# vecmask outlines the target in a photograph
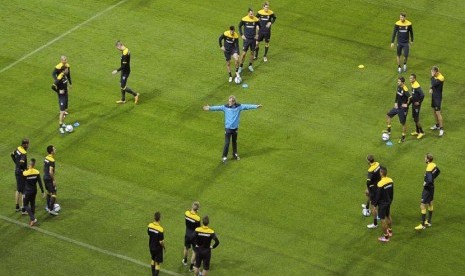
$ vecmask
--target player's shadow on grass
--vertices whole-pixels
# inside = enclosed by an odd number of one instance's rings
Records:
[[[157,88],[154,88],[150,91],[135,91],[140,93],[138,105],[144,105],[152,101],[152,100],[161,96],[161,90]],[[130,94],[129,96],[131,96]]]
[[[268,155],[273,152],[282,151],[292,151],[295,149],[289,148],[285,148],[267,147],[263,147],[261,148],[256,148],[253,150],[242,153],[240,155],[241,158],[246,158],[259,156],[264,155]]]

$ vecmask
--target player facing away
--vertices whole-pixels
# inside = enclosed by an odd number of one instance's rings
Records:
[[[219,38],[219,42],[220,50],[224,52],[224,54],[226,61],[226,65],[227,71],[229,75],[228,82],[232,82],[233,78],[232,76],[230,64],[231,62],[231,58],[233,58],[235,63],[235,72],[237,77],[240,76],[238,71],[239,67],[239,41],[238,43],[239,36],[235,30],[235,26],[230,26],[228,30],[223,33]],[[223,44],[224,41],[224,46]]]
[[[373,216],[373,223],[366,226],[368,227],[366,228],[373,229],[378,227],[377,218],[377,211],[376,206],[372,203],[374,202],[377,190],[377,183],[381,180],[380,169],[381,167],[379,163],[375,161],[374,155],[369,154],[366,159],[369,165],[367,174],[366,187],[367,187],[365,193],[367,197],[367,201],[366,204],[362,204],[362,208],[369,210],[370,208],[370,202],[371,204],[371,213]]]
[[[72,88],[71,70],[70,66],[71,67],[66,56],[62,55],[60,58],[60,63],[57,64],[52,72],[52,76],[54,80],[54,82],[57,82],[58,80],[58,76],[63,72],[65,68],[67,68],[66,77],[66,78],[68,81],[68,88]],[[70,114],[68,112],[68,108],[67,105],[64,114],[66,115]]]
[[[68,107],[68,87],[69,81],[67,76],[69,72],[69,68],[63,65],[62,69],[51,88],[57,93],[60,113],[59,114],[59,132],[64,135],[66,125],[64,124],[64,120],[66,116]]]
[[[188,263],[187,261],[189,250],[192,249],[192,255],[191,255],[189,271],[193,271],[193,267],[195,262],[195,250],[193,240],[196,228],[200,226],[200,216],[198,215],[198,211],[200,207],[200,203],[196,201],[192,203],[192,206],[190,210],[186,210],[184,214],[185,218],[186,231],[184,241],[184,247],[182,263],[186,266]]]
[[[149,236],[149,249],[151,256],[152,261],[151,262],[151,266],[152,276],[158,276],[160,272],[160,267],[163,262],[163,254],[166,249],[164,243],[164,228],[160,225],[161,213],[157,211],[154,215],[154,222],[151,222],[148,226],[148,230],[147,232]]]
[[[383,236],[379,237],[378,240],[382,242],[388,242],[390,237],[392,236],[392,222],[390,210],[393,199],[394,193],[394,183],[392,179],[387,176],[387,170],[385,167],[381,167],[380,170],[381,180],[377,184],[377,190],[374,202],[373,204],[378,207],[378,215],[381,219]]]
[[[21,145],[16,148],[10,155],[12,160],[15,164],[15,175],[16,183],[15,200],[15,204],[16,212],[22,211],[22,214],[27,214],[23,205],[23,195],[25,187],[25,182],[24,178],[23,173],[27,168],[28,164],[27,159],[27,152],[30,143],[28,138],[24,138],[21,143]]]
[[[259,28],[258,37],[255,49],[254,59],[258,58],[260,42],[265,41],[265,47],[263,59],[264,63],[268,61],[267,56],[269,48],[269,44],[271,36],[271,25],[276,21],[276,17],[273,11],[269,9],[269,3],[267,0],[263,5],[263,9],[259,10],[256,15],[259,20]]]
[[[45,187],[47,191],[47,207],[45,208],[48,213],[55,216],[59,214],[54,211],[54,204],[56,203],[57,191],[55,176],[55,158],[56,148],[52,145],[48,145],[46,151],[47,149],[47,155],[44,160],[43,170],[44,174],[43,178],[44,180]]]
[[[437,66],[433,66],[431,72],[431,84],[429,92],[432,96],[432,101],[431,106],[433,109],[434,116],[435,118],[436,124],[429,129],[434,130],[439,130],[439,137],[442,137],[444,134],[443,122],[443,118],[441,112],[441,108],[443,91],[443,87],[445,78],[444,77]]]
[[[220,242],[216,235],[215,231],[209,227],[209,216],[202,217],[202,224],[204,225],[195,229],[194,240],[196,251],[196,258],[194,268],[194,276],[199,276],[197,275],[207,276],[210,268],[211,255],[211,251],[218,246]],[[201,275],[200,273],[200,267],[203,262],[203,271]],[[214,242],[213,247],[211,244],[212,239]]]
[[[241,73],[245,58],[248,51],[250,48],[250,57],[249,64],[248,68],[250,72],[254,72],[253,65],[253,60],[255,52],[256,42],[257,37],[258,39],[257,31],[259,27],[259,20],[256,16],[255,18],[253,9],[249,8],[246,16],[242,18],[239,24],[239,32],[243,40],[243,46],[241,56],[241,63],[238,72]]]
[[[401,71],[402,73],[401,60],[402,51],[404,56],[403,65],[403,72],[407,71],[407,62],[409,54],[410,40],[413,45],[414,37],[412,23],[406,19],[406,13],[401,12],[400,15],[400,19],[395,23],[393,32],[391,40],[391,47],[394,47],[394,42],[397,35],[397,60],[398,68],[397,70],[400,75]]]
[[[39,170],[35,169],[36,159],[32,158],[29,164],[28,170],[24,171],[23,174],[25,178],[25,192],[23,197],[24,205],[25,209],[28,214],[30,218],[29,224],[32,228],[37,222],[37,220],[35,217],[35,210],[36,204],[35,204],[37,192],[37,184],[38,182],[42,193],[42,198],[46,197],[45,196],[44,190]]]
[[[121,99],[115,102],[121,104],[126,103],[126,99],[125,94],[128,93],[134,96],[134,103],[137,104],[139,99],[139,93],[134,92],[131,88],[127,87],[127,80],[129,77],[131,71],[130,66],[130,51],[121,41],[117,41],[115,46],[118,50],[122,52],[121,59],[121,63],[119,68],[112,71],[113,76],[114,75],[121,71],[120,85],[121,89]]]
[[[416,78],[416,75],[412,73],[409,78],[409,80],[411,84],[412,91],[411,95],[410,102],[412,105],[412,116],[414,120],[416,127],[416,131],[411,133],[411,135],[416,136],[417,136],[417,139],[421,139],[425,134],[421,125],[420,120],[420,115],[421,105],[424,98],[424,94],[419,83],[418,82]]]
[[[405,84],[405,78],[400,76],[397,80],[397,85],[395,101],[394,106],[386,115],[387,124],[387,128],[384,132],[390,134],[391,130],[391,121],[392,117],[398,115],[400,124],[402,125],[402,135],[398,143],[402,143],[405,141],[406,129],[406,120],[408,113],[408,105],[410,94],[406,85]]]
[[[259,103],[258,105],[250,104],[241,104],[236,102],[235,96],[231,95],[228,100],[227,104],[219,106],[211,106],[207,105],[203,107],[203,111],[220,111],[224,112],[225,136],[225,140],[223,149],[222,162],[225,163],[227,159],[227,156],[229,151],[229,147],[232,137],[233,155],[233,159],[240,160],[237,150],[237,142],[238,130],[240,119],[240,114],[242,110],[256,109],[262,107]]]
[[[421,217],[422,221],[421,224],[415,227],[415,230],[422,230],[426,228],[426,226],[431,227],[432,225],[433,206],[434,192],[434,185],[435,179],[440,173],[439,169],[435,163],[433,163],[433,155],[428,153],[427,153],[425,157],[425,161],[427,165],[425,175],[424,173],[423,189],[420,207],[421,211]],[[428,219],[426,219],[427,208],[428,210]]]

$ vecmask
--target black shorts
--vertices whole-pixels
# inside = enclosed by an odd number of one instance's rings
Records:
[[[433,201],[434,197],[434,188],[430,188],[428,189],[424,188],[422,194],[421,203],[426,204],[432,203],[430,202]]]
[[[401,44],[398,43],[397,46],[397,56],[401,56],[403,50],[404,57],[406,57],[406,59],[409,55],[409,45],[408,43],[404,44],[403,43]]]
[[[194,248],[193,237],[192,235],[185,235],[185,239],[184,244],[185,248],[190,249],[190,248]]]
[[[412,105],[413,109],[412,107],[412,116],[414,120],[414,122],[419,122],[420,114],[421,105],[415,106],[416,105]]]
[[[256,41],[253,37],[252,39],[246,38],[243,42],[243,51],[246,52],[247,52],[248,49],[252,50],[250,51],[255,51],[256,43]]]
[[[399,119],[399,121],[403,126],[406,122],[406,120],[408,112],[408,108],[392,108],[387,114],[390,118],[395,117],[393,116],[398,115]]]
[[[59,107],[60,111],[65,111],[68,107],[68,95],[67,93],[65,94],[59,95],[58,99]]]
[[[378,207],[378,215],[380,219],[384,219],[389,217],[390,215],[390,204],[380,204]]]
[[[203,269],[205,270],[209,270],[211,257],[211,249],[209,248],[198,248],[196,249],[195,262],[195,267],[200,268],[200,266],[203,262]]]
[[[432,101],[431,106],[435,111],[441,111],[441,109],[442,97],[432,97]]]
[[[31,209],[35,209],[35,201],[37,193],[37,191],[26,191],[23,196],[23,206],[27,206],[30,205]]]
[[[158,247],[154,249],[151,249],[150,251],[152,260],[157,263],[163,263],[163,249],[162,247]]]
[[[236,53],[239,54],[237,50],[235,49],[227,50],[227,48],[224,52],[225,59],[226,61],[230,61],[232,56]]]
[[[48,193],[51,194],[56,194],[56,188],[53,184],[53,183],[52,179],[48,179],[44,178],[45,187]]]
[[[258,38],[257,41],[260,42],[264,40],[265,40],[266,44],[267,43],[270,41],[271,33],[272,32],[259,32]]]
[[[125,89],[127,84],[127,79],[129,78],[129,74],[123,74],[122,72],[120,79],[120,85],[121,89]]]
[[[368,188],[370,202],[374,203],[373,202],[376,196],[376,191],[377,189],[375,185],[372,186]]]
[[[25,185],[25,180],[22,174],[19,174],[15,173],[17,188],[16,190],[21,193],[24,193]]]

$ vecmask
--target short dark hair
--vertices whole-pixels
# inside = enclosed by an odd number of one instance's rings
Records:
[[[35,165],[36,161],[36,159],[35,158],[31,158],[30,163],[31,161],[31,164]]]
[[[235,30],[235,26],[231,25],[229,28],[229,30],[234,31]]]
[[[53,145],[49,145],[48,147],[47,145],[47,153],[51,154],[53,152],[54,146]]]
[[[269,2],[267,1],[265,1],[263,5],[264,6],[269,6]]]
[[[432,71],[438,72],[439,70],[438,66],[433,66],[432,69]]]
[[[367,158],[366,156],[368,162],[373,163],[375,160],[374,156],[370,154],[368,156],[367,154]]]
[[[401,76],[401,77],[398,78],[398,80],[399,80],[404,83],[405,83],[405,78]]]
[[[255,11],[253,9],[249,7],[248,9],[248,13],[249,12],[253,11],[251,12]]]
[[[416,78],[416,74],[413,73],[409,76],[412,76],[415,80]]]
[[[400,15],[404,17],[406,17],[407,16],[405,12],[401,12]]]
[[[426,160],[427,158],[428,162],[432,162],[433,160],[434,159],[432,154],[428,153],[426,155]]]
[[[115,46],[119,46],[124,44],[119,40],[118,39],[115,43]]]
[[[21,143],[23,145],[29,144],[29,139],[28,138],[24,138]]]
[[[209,224],[209,218],[207,215],[203,217],[202,222],[204,226],[208,226]]]
[[[155,211],[154,217],[155,221],[158,221],[156,222],[160,221],[161,215],[161,214],[158,210],[156,213]]]
[[[380,169],[380,173],[382,176],[386,176],[387,174],[387,168],[383,166],[381,166]]]

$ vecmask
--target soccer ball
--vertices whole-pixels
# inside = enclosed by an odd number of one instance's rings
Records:
[[[371,213],[369,209],[363,208],[362,211],[362,215],[366,217],[370,216]]]
[[[73,132],[74,129],[72,125],[66,125],[65,130],[67,130],[65,131],[69,133]]]
[[[238,76],[237,75],[234,79],[234,81],[236,84],[240,84],[242,81],[242,79]]]
[[[59,204],[55,203],[53,209],[53,211],[58,212],[61,210],[61,206]]]
[[[382,136],[382,140],[384,141],[388,141],[390,139],[390,135],[387,133],[383,133]]]

